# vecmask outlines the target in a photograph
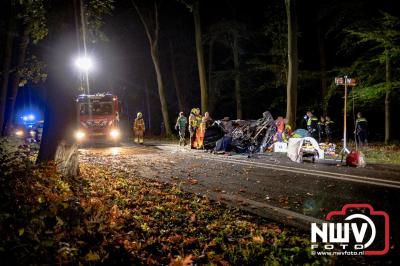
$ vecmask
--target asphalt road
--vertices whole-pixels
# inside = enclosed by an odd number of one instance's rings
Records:
[[[245,210],[278,222],[309,230],[311,222],[323,222],[328,212],[341,209],[344,204],[355,203],[367,203],[372,205],[375,210],[386,211],[390,217],[391,252],[399,253],[399,228],[400,214],[399,210],[400,196],[400,166],[386,165],[369,165],[365,168],[354,168],[339,166],[335,163],[307,163],[299,164],[292,162],[284,155],[268,154],[249,158],[243,155],[235,155],[231,156],[210,154],[203,151],[196,151],[170,144],[149,143],[143,146],[124,144],[118,147],[109,147],[103,146],[85,147],[80,149],[80,160],[86,162],[108,166],[112,170],[123,170],[130,176],[138,178],[150,178],[178,185],[184,190],[206,196],[210,198]]]

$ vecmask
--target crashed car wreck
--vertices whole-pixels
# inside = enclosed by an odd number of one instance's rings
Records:
[[[239,153],[249,153],[264,152],[273,142],[273,138],[277,130],[275,122],[270,112],[265,111],[262,118],[255,120],[232,120],[224,119],[215,121],[211,127],[207,128],[204,139],[204,148],[208,150],[214,149],[216,151],[233,151]]]

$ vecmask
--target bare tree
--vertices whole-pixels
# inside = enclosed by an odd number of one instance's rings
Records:
[[[240,57],[240,44],[241,40],[247,38],[246,29],[244,25],[237,22],[233,20],[234,21],[223,21],[212,26],[210,30],[209,37],[209,81],[210,79],[209,86],[211,81],[212,61],[213,48],[214,42],[220,42],[225,46],[231,49],[232,53],[233,61],[233,71],[235,91],[236,107],[236,111],[237,119],[242,119],[243,117],[242,97],[241,88],[241,80]],[[210,85],[210,94],[211,92],[214,96],[216,91],[212,91]],[[214,99],[209,101],[213,107],[214,105]]]
[[[326,115],[327,113],[328,102],[326,98],[326,95],[328,91],[328,86],[326,66],[325,44],[323,31],[320,24],[318,22],[317,31],[318,44],[319,62],[319,67],[320,67],[319,71],[321,83],[321,93],[322,107],[322,111],[323,115]]]
[[[166,99],[164,86],[160,64],[159,59],[158,49],[159,33],[159,25],[158,6],[156,1],[154,1],[154,5],[152,9],[147,11],[147,16],[145,16],[144,11],[140,9],[134,0],[131,1],[144,27],[146,35],[148,39],[150,47],[151,56],[155,70],[156,74],[158,89],[159,96],[161,104],[161,109],[164,123],[165,127],[165,132],[167,136],[173,135],[169,121],[168,108]]]
[[[179,109],[180,111],[184,111],[185,110],[184,101],[184,96],[181,88],[181,84],[179,79],[176,67],[176,62],[175,50],[172,42],[170,39],[169,43],[171,60],[171,68],[172,76],[174,84],[175,90],[177,97]]]
[[[200,13],[199,0],[177,0],[184,4],[193,14],[195,30],[195,39],[196,47],[197,63],[199,75],[200,88],[201,96],[201,106],[202,112],[206,112],[208,109],[208,96],[207,81],[204,58],[204,53],[203,49],[202,36],[201,22]]]
[[[241,89],[240,82],[240,72],[239,53],[238,38],[238,34],[233,34],[233,39],[232,48],[234,63],[234,69],[235,75],[234,79],[235,89],[236,107],[237,119],[242,119],[243,114],[242,103]]]
[[[15,105],[16,99],[18,92],[20,80],[20,71],[24,64],[26,56],[28,45],[30,41],[29,34],[29,30],[26,28],[23,33],[18,47],[18,56],[16,66],[16,70],[12,78],[11,87],[11,94],[9,98],[9,102],[8,104],[9,108],[9,113],[8,118],[5,122],[6,126],[5,129],[9,128],[13,121],[15,113]]]
[[[199,6],[199,1],[195,1],[193,5],[193,12],[195,28],[196,51],[197,57],[199,76],[201,95],[201,106],[202,112],[206,112],[208,108],[208,92],[206,79],[206,75],[204,59],[204,55],[202,41],[202,35],[200,15]]]
[[[217,97],[213,82],[212,80],[213,76],[213,62],[214,50],[215,36],[210,36],[208,43],[208,86],[210,98],[208,104],[209,102],[208,111],[212,113],[213,113],[214,109],[215,109]]]
[[[2,76],[2,81],[0,90],[0,132],[4,133],[3,130],[3,126],[6,119],[5,115],[6,105],[7,92],[9,81],[9,74],[11,66],[12,52],[13,44],[14,40],[15,22],[14,6],[13,1],[10,7],[11,11],[9,15],[8,29],[5,42],[4,55],[3,61]]]
[[[285,0],[286,10],[288,25],[288,67],[287,90],[287,104],[286,117],[290,125],[294,127],[296,122],[297,96],[298,69],[298,61],[297,38],[297,22],[295,8],[295,0]]]

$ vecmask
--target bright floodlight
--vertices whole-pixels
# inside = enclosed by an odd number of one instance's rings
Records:
[[[75,64],[77,68],[83,71],[88,71],[92,69],[93,67],[93,62],[91,58],[87,57],[81,57],[76,59]]]

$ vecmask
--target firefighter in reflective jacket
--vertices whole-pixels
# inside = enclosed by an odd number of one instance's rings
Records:
[[[201,149],[205,146],[203,146],[204,142],[204,138],[206,127],[206,119],[200,116],[202,119],[198,125],[197,130],[196,128],[195,140],[193,144],[193,147],[197,149]]]
[[[318,138],[318,133],[317,129],[318,123],[318,118],[314,116],[312,112],[308,111],[306,114],[307,124],[307,130],[311,136],[312,137],[317,140]]]
[[[138,111],[137,116],[134,122],[134,134],[135,136],[134,141],[137,143],[143,144],[143,138],[145,129],[145,125],[142,113]]]
[[[193,146],[195,139],[196,135],[196,131],[201,122],[200,109],[198,108],[192,108],[191,112],[189,116],[189,124],[188,128],[190,135],[190,147],[193,148]],[[199,122],[199,118],[200,116],[200,120]]]
[[[357,143],[361,146],[365,144],[367,144],[367,140],[368,130],[367,132],[368,121],[363,117],[361,112],[358,112],[357,115],[355,130],[356,137]]]

